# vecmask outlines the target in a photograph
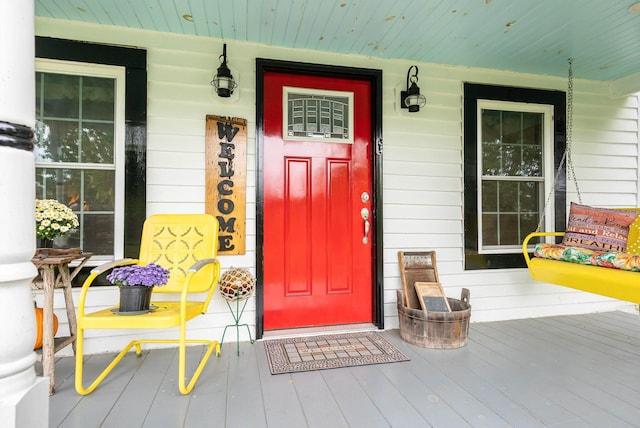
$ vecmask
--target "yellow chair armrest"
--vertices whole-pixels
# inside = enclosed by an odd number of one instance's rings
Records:
[[[139,261],[136,259],[126,258],[124,259],[117,260],[100,265],[91,270],[91,274],[95,274],[97,276],[107,271],[116,267],[135,264]]]
[[[203,314],[205,313],[211,300],[220,276],[220,272],[221,270],[219,260],[216,258],[209,258],[207,259],[199,260],[189,267],[187,277],[181,293],[181,312],[185,313],[186,304],[188,293],[190,280],[199,270],[208,265],[213,264],[216,271],[214,275],[217,278],[216,283],[211,286],[204,301],[203,310]]]
[[[195,273],[208,264],[214,263],[218,262],[216,258],[208,258],[210,259],[205,259],[198,261],[191,266],[188,270],[190,272]]]
[[[127,258],[106,263],[96,267],[91,270],[89,276],[85,280],[82,286],[79,297],[78,302],[78,317],[84,317],[84,311],[86,295],[90,286],[91,286],[96,277],[105,272],[116,267],[135,264],[139,261],[136,259]]]
[[[529,241],[536,237],[557,237],[564,236],[566,232],[531,232],[524,240],[522,246],[522,250],[527,266],[529,266],[530,258],[528,249]]]

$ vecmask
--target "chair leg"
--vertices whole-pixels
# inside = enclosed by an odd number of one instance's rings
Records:
[[[76,391],[80,394],[84,395],[90,393],[83,388],[83,343],[84,329],[78,328],[76,332],[76,339],[75,343],[76,347],[75,354],[75,385]]]
[[[186,344],[181,344],[179,347],[179,390],[182,394],[186,394],[190,393],[204,368],[214,349],[216,350],[216,356],[220,356],[220,344],[216,341],[200,341],[190,340],[185,343],[197,343],[208,344],[207,349],[198,366],[194,372],[188,384],[185,386],[186,372]]]
[[[142,340],[135,340],[129,343],[110,363],[93,382],[90,386],[84,389],[83,382],[83,339],[84,329],[78,328],[78,339],[76,351],[76,362],[75,385],[78,394],[85,395],[90,394],[106,377],[111,371],[135,345],[137,355],[139,356],[141,352],[141,344],[146,343],[162,343],[167,344],[171,343],[179,345],[179,379],[178,383],[180,392],[185,395],[190,393],[209,359],[215,348],[216,356],[220,356],[220,344],[218,341],[177,339],[157,340],[150,339]],[[200,344],[207,345],[207,349],[199,364],[191,378],[189,383],[185,386],[186,370],[186,344]]]
[[[123,358],[133,346],[139,346],[137,341],[132,341],[123,349],[88,387],[84,389],[83,380],[83,367],[84,363],[83,354],[83,343],[84,329],[78,327],[77,334],[75,372],[75,387],[78,394],[82,395],[86,395],[92,392],[106,377],[111,371]]]
[[[220,343],[216,341],[194,339],[184,340],[184,344],[180,339],[146,339],[136,341],[129,344],[125,350],[128,351],[133,345],[138,346],[145,343],[177,344],[179,352],[178,382],[179,390],[182,394],[186,394],[190,393],[214,350],[216,356],[220,356]],[[208,345],[204,355],[201,359],[188,384],[185,384],[186,374],[186,345],[195,345],[193,344]],[[115,358],[121,359],[120,355]],[[123,357],[125,355],[121,353]]]

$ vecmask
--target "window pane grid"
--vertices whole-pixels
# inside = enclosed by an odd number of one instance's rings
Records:
[[[115,79],[110,77],[97,77],[68,74],[36,72],[36,121],[34,154],[36,159],[36,197],[40,199],[55,199],[70,207],[78,217],[80,225],[76,232],[55,239],[56,246],[69,247],[79,247],[84,251],[93,252],[98,258],[102,255],[109,256],[114,255],[116,165],[114,156],[116,136],[115,107]]]
[[[523,239],[534,229],[539,219],[540,211],[539,200],[541,183],[526,181],[494,181],[495,192],[486,190],[488,182],[483,184],[484,195],[483,204],[483,247],[488,248],[498,246],[514,246],[518,248]],[[492,210],[485,202],[487,199],[492,200],[495,204]]]
[[[536,228],[542,207],[544,183],[542,163],[544,139],[544,113],[494,109],[480,109],[480,174],[481,186],[480,191],[481,213],[479,217],[480,226],[479,231],[482,250],[493,250],[518,249],[525,236]]]
[[[543,113],[508,112],[482,109],[482,176],[523,176],[527,177],[542,176],[542,149]]]

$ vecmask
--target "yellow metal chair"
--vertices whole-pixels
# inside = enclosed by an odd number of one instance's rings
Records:
[[[83,285],[78,303],[75,386],[78,393],[84,395],[91,393],[127,353],[134,346],[137,355],[141,355],[141,343],[176,343],[179,348],[179,392],[187,395],[193,388],[213,350],[220,354],[220,342],[203,339],[187,339],[187,321],[206,313],[220,276],[220,266],[216,256],[218,229],[218,222],[213,216],[206,214],[162,214],[149,217],[144,224],[139,259],[127,259],[111,262],[93,269]],[[86,297],[91,285],[97,276],[115,267],[133,264],[146,265],[153,262],[159,264],[170,271],[169,283],[161,287],[153,287],[152,304],[158,308],[146,314],[124,316],[119,315],[110,308],[91,313],[85,313]],[[91,329],[166,329],[178,327],[178,339],[144,339],[131,341],[86,389],[83,385],[83,346],[85,331]],[[189,382],[185,385],[186,348],[188,344],[208,344],[206,351]],[[156,300],[164,293],[175,295],[177,300],[162,301]]]

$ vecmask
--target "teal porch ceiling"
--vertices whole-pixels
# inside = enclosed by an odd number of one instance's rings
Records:
[[[567,58],[574,57],[574,71],[577,78],[607,81],[640,76],[640,6],[636,0],[336,0],[35,0],[35,15],[42,17],[217,38],[225,40],[239,40],[293,48],[306,49],[383,58],[486,68],[564,77],[567,73]]]

